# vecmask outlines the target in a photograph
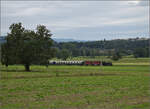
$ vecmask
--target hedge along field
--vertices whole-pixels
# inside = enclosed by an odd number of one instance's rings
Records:
[[[150,107],[149,101],[150,95],[149,85],[150,81],[149,67],[148,63],[144,65],[136,64],[132,63],[124,65],[124,63],[118,62],[113,66],[49,66],[48,68],[44,66],[31,66],[31,72],[25,72],[23,65],[14,65],[7,68],[1,65],[0,70],[1,70],[0,75],[1,73],[0,86],[1,86],[0,93],[1,106],[0,109],[23,109],[21,108],[28,109],[62,109],[149,109]]]
[[[98,56],[92,57],[88,56],[90,57],[86,57],[80,56],[82,57],[75,57],[70,60],[94,60],[105,61],[109,61],[114,63],[115,64],[135,64],[133,65],[137,64],[142,65],[140,64],[149,65],[150,61],[150,59],[148,58],[133,58],[133,56],[128,57],[130,56],[124,56],[124,57],[117,61],[110,60],[112,59],[107,57],[108,56]]]

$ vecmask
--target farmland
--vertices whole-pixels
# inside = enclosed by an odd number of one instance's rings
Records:
[[[0,109],[61,109],[149,109],[150,105],[149,103],[150,97],[150,89],[149,82],[150,84],[149,63],[149,58],[140,58],[136,59],[131,57],[126,57],[118,61],[113,61],[113,66],[63,66],[65,65],[59,66],[50,66],[48,67],[35,65],[31,66],[31,72],[24,72],[24,66],[20,65],[12,65],[7,68],[1,65],[0,70],[1,79],[0,82],[1,89],[0,90],[0,95],[1,105]],[[73,60],[86,60],[91,58],[79,57],[77,58],[73,58]],[[104,60],[111,61],[106,58],[101,58]],[[94,59],[98,60],[98,57]]]

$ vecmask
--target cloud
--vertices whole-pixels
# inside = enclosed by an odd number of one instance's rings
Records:
[[[15,17],[18,16],[25,16],[23,17],[28,16],[32,16],[39,15],[44,12],[46,11],[42,8],[28,8],[24,10],[19,10],[18,12],[9,14],[9,16]]]
[[[78,15],[73,15],[72,17],[63,19],[64,20],[55,20],[55,22],[53,21],[48,21],[45,25],[49,26],[57,31],[63,30],[67,30],[81,28],[101,27],[107,26],[114,26],[116,27],[121,25],[123,26],[140,25],[144,25],[148,23],[148,11],[145,11],[145,8],[139,7],[141,8],[128,7],[130,8],[120,8],[120,10],[116,9],[113,10],[115,11],[111,11],[106,13],[97,14],[96,10],[95,9],[95,13],[92,13],[87,15],[84,13],[81,12],[79,13],[83,15],[78,16],[80,15],[76,14]],[[99,12],[101,12],[100,10]],[[89,11],[90,13],[90,10]]]
[[[146,1],[142,0],[137,4],[140,6],[149,6],[149,0],[144,0]]]
[[[45,2],[40,1],[24,2],[26,1],[19,2],[14,1],[12,2],[8,1],[6,2],[2,2],[2,17],[1,15],[2,21],[3,33],[7,33],[9,25],[15,22],[22,22],[25,27],[29,29],[33,29],[36,28],[36,25],[41,24],[45,25],[53,32],[56,37],[66,37],[68,36],[77,38],[76,34],[84,35],[88,38],[93,34],[93,38],[94,38],[98,37],[97,32],[102,31],[110,32],[123,31],[128,32],[132,30],[132,31],[136,31],[138,32],[139,30],[144,31],[148,29],[148,23],[149,19],[148,15],[149,9],[145,4],[145,6],[142,4],[146,2],[140,1],[136,2],[120,1],[93,1],[95,2],[89,1],[68,1],[63,2],[61,1],[56,1],[58,2],[50,1],[43,1]],[[82,36],[78,37],[79,38]]]
[[[129,6],[130,5],[141,6],[149,6],[149,0],[136,0],[134,1],[128,1]]]

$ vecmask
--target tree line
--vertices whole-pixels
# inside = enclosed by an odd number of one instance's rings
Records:
[[[111,57],[115,60],[119,59],[122,56],[132,55],[137,58],[140,57],[149,57],[149,49],[150,39],[147,39],[135,38],[133,39],[129,39],[123,40],[125,39],[107,40],[96,41],[82,42],[61,42],[59,43],[55,42],[53,46],[57,49],[55,50],[59,52],[56,53],[56,57],[61,58],[62,56],[60,55],[64,54],[66,58],[68,56],[74,57],[81,56],[92,56],[90,57],[99,56],[106,56]]]
[[[35,64],[46,65],[46,67],[49,63],[50,59],[55,57],[60,59],[65,60],[69,57],[88,56],[94,57],[95,56],[109,56],[107,57],[114,59],[112,60],[117,60],[126,55],[134,55],[135,58],[142,57],[149,57],[149,45],[150,39],[139,39],[141,38],[122,40],[104,40],[106,39],[99,41],[79,42],[64,42],[58,43],[52,40],[51,35],[52,37],[52,35],[51,31],[47,29],[45,25],[39,25],[37,26],[35,31],[26,29],[22,26],[22,23],[14,23],[9,27],[10,31],[5,38],[6,42],[1,45],[0,54],[1,59],[1,63],[6,66],[16,64],[23,64],[25,68],[26,71],[30,71],[30,65]]]

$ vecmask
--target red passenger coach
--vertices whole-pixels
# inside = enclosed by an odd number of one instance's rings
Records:
[[[93,60],[92,65],[101,65],[101,62],[99,61],[94,61]]]
[[[85,61],[84,64],[87,65],[101,65],[101,62],[99,61]]]
[[[92,64],[91,61],[85,61],[85,65],[91,65]]]

